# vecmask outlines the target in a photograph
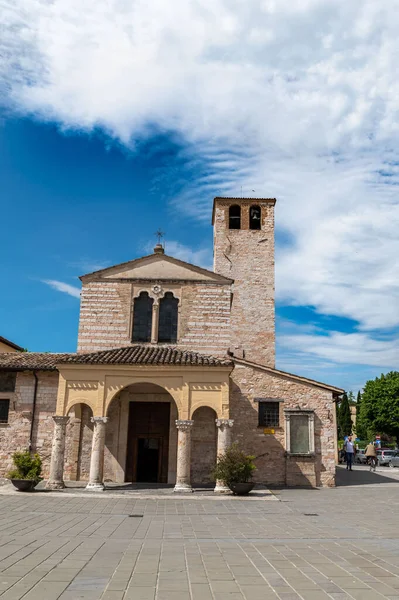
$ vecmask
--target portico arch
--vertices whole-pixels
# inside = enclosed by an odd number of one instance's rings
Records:
[[[89,479],[90,463],[90,456],[92,444],[93,430],[93,424],[91,420],[93,413],[91,405],[75,400],[67,409],[66,413],[69,419],[66,429],[65,458],[64,467],[64,476],[65,480],[85,481]]]
[[[108,414],[109,409],[114,399],[118,397],[120,393],[134,386],[155,386],[171,396],[177,408],[178,414],[178,418],[187,418],[187,407],[184,406],[183,393],[183,383],[180,378],[173,377],[151,376],[152,377],[135,376],[133,377],[120,377],[117,382],[109,381],[107,387],[104,405],[104,414]]]
[[[106,429],[104,457],[104,480],[148,483],[175,483],[176,475],[177,445],[177,436],[176,421],[179,417],[179,412],[173,397],[165,388],[148,381],[140,381],[128,385],[114,395],[108,406],[106,415],[108,419]]]
[[[192,455],[193,459],[191,463],[191,481],[195,484],[211,483],[211,472],[216,463],[217,451],[217,432],[216,421],[217,415],[214,409],[208,406],[202,405],[194,411],[192,418],[193,422],[192,437]]]

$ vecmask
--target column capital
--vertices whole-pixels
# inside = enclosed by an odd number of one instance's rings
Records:
[[[230,419],[216,419],[215,422],[216,422],[216,426],[220,428],[229,427],[231,428],[233,425],[234,424],[234,420]]]
[[[178,430],[185,431],[190,431],[194,423],[194,421],[192,420],[176,420],[175,423]]]
[[[102,417],[96,416],[98,417],[91,417],[91,422],[95,424],[101,424],[99,423],[106,424],[108,421],[108,417]]]
[[[63,416],[53,415],[52,417],[56,425],[65,425],[69,422],[70,418],[69,416]]]

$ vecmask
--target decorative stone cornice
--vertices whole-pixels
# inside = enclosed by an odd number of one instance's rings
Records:
[[[228,427],[232,427],[234,423],[234,420],[230,419],[216,419],[215,422],[216,422],[216,426],[221,428]]]
[[[175,423],[178,430],[186,432],[190,431],[194,423],[194,421],[192,420],[176,420]]]

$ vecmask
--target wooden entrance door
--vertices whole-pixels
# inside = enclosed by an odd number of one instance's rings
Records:
[[[131,402],[129,408],[128,438],[126,468],[126,481],[154,483],[167,483],[169,438],[170,404],[158,402]]]

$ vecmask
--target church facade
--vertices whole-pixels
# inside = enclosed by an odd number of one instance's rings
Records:
[[[62,489],[65,480],[87,481],[87,490],[101,490],[106,482],[170,483],[180,492],[191,492],[193,485],[211,483],[211,472],[218,456],[233,442],[255,457],[255,481],[267,485],[287,485],[334,486],[337,442],[334,404],[342,389],[275,369],[274,248],[274,199],[215,198],[213,209],[214,245],[214,268],[212,272],[166,255],[161,244],[157,244],[153,254],[80,277],[82,285],[77,353],[60,354],[24,352],[0,354],[0,476],[10,468],[12,452],[28,448],[41,454],[48,489]],[[225,492],[223,482],[216,482],[214,491]]]

